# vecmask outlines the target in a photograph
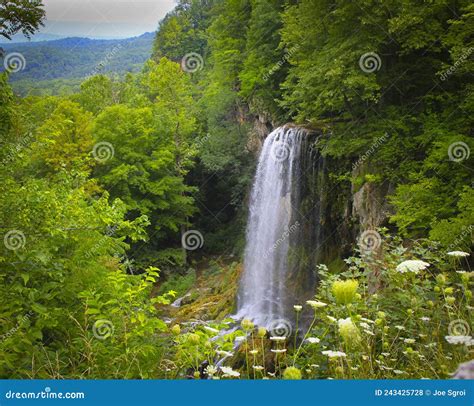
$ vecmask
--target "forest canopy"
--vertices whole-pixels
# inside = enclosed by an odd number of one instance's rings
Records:
[[[21,75],[21,60],[6,66],[0,77],[0,175],[2,191],[0,210],[3,246],[0,252],[1,342],[0,378],[198,378],[218,376],[218,372],[202,371],[224,352],[232,352],[235,336],[250,337],[248,346],[236,357],[241,377],[261,378],[266,371],[281,377],[339,378],[448,377],[468,354],[463,346],[448,347],[444,326],[459,318],[472,325],[472,272],[469,265],[474,221],[473,160],[473,53],[474,5],[467,0],[399,1],[182,0],[158,25],[151,57],[136,71],[142,57],[128,48],[121,58],[134,58],[132,72],[109,75],[106,70],[74,83],[75,89],[60,95],[15,95],[11,87],[16,74]],[[326,261],[313,270],[320,282],[316,296],[324,308],[308,303],[315,320],[326,322],[312,325],[279,369],[264,358],[250,367],[249,352],[273,344],[251,321],[221,340],[212,341],[212,331],[226,329],[233,310],[243,260],[250,189],[262,140],[273,129],[287,123],[318,133],[318,142],[311,146],[324,162],[328,180],[319,202],[331,202],[320,223],[335,231],[331,241],[349,239],[350,247],[325,246]],[[16,18],[0,33],[7,38],[17,30],[33,35],[43,16],[39,2],[29,2],[34,14]],[[386,244],[373,264],[357,248],[357,237],[369,225]],[[354,354],[353,364],[336,365],[323,353],[336,348]],[[409,264],[409,284],[396,264],[414,257],[429,261],[429,266]],[[36,77],[61,81],[45,61]],[[368,213],[366,224],[355,208],[360,191],[368,196],[362,205]],[[313,351],[305,347],[307,339],[317,337],[325,347]],[[189,306],[176,317],[172,302],[178,298]],[[191,230],[198,243],[191,248],[183,242]],[[349,345],[348,333],[369,338]],[[445,254],[449,251],[466,253],[453,259]],[[75,72],[83,70],[76,66],[66,77],[77,79]],[[345,322],[326,328],[332,318]],[[365,355],[383,364],[364,363]],[[397,363],[382,355],[391,352]],[[311,370],[310,365],[322,365],[321,370]],[[352,306],[354,316],[344,313]],[[429,359],[432,365],[418,368]]]

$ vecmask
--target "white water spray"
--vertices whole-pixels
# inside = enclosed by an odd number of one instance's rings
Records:
[[[237,318],[249,318],[259,325],[267,327],[293,318],[287,309],[295,303],[288,303],[291,297],[291,270],[289,259],[292,235],[299,232],[298,211],[301,170],[302,141],[306,135],[306,130],[295,127],[285,126],[276,129],[266,138],[260,156],[251,196],[249,217],[247,229],[247,241],[244,264],[244,271],[240,286]]]

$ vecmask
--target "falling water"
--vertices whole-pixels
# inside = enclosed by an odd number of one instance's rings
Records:
[[[300,200],[300,191],[302,150],[305,146],[306,133],[304,129],[288,126],[284,126],[276,129],[266,138],[260,156],[251,196],[249,217],[247,229],[247,239],[244,264],[244,271],[240,286],[237,318],[249,318],[259,325],[268,326],[277,320],[291,320],[291,313],[288,309],[294,304],[292,296],[292,272],[289,260],[289,255],[292,248],[291,242],[301,230],[298,211]]]

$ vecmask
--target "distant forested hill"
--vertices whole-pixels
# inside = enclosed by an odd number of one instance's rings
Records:
[[[15,91],[21,95],[32,94],[62,94],[74,92],[86,77],[100,73],[110,73],[122,75],[128,72],[135,72],[140,71],[142,64],[150,57],[154,33],[146,33],[138,37],[115,40],[95,40],[84,38],[71,38],[49,41],[22,43],[1,44],[5,54],[20,53],[24,59],[23,68],[9,77]],[[3,62],[0,69],[4,69]]]

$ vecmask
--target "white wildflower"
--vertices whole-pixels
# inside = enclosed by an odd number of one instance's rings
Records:
[[[327,306],[327,304],[323,302],[319,301],[311,300],[309,300],[305,302],[312,307],[314,309],[321,308]]]
[[[229,357],[233,356],[233,353],[228,351],[220,350],[216,350],[216,352],[219,356],[220,355],[224,356]]]
[[[450,251],[452,252],[448,252],[447,255],[455,257],[466,257],[470,255],[469,253],[462,251]]]
[[[346,357],[346,353],[340,351],[326,350],[327,351],[322,351],[322,354],[327,356],[330,358],[335,358]]]
[[[362,323],[359,323],[360,327],[362,327],[362,328],[370,330],[371,328],[371,327],[368,323],[364,322],[360,322]]]
[[[404,341],[404,343],[409,344],[413,344],[417,341],[414,339],[410,338],[406,338],[402,341]]]
[[[393,372],[398,375],[404,374],[406,372],[399,370],[394,370]]]
[[[316,337],[309,337],[305,340],[311,344],[315,344],[320,342],[320,339]]]
[[[207,375],[211,376],[215,375],[218,371],[216,367],[211,365],[208,365],[204,371]]]
[[[254,365],[253,368],[254,369],[258,371],[262,370],[265,368],[262,366],[258,365]]]
[[[376,322],[367,318],[361,317],[361,319],[360,320],[367,323],[373,324]]]
[[[422,317],[419,319],[425,322],[431,321],[430,320],[430,318],[425,316],[423,317]]]
[[[406,260],[408,261],[404,261],[397,266],[396,270],[401,273],[410,272],[417,273],[422,270],[426,269],[430,264],[426,262],[419,260]]]
[[[230,367],[220,367],[220,369],[222,372],[224,377],[239,377],[240,375],[240,373],[239,372],[234,370]]]
[[[400,325],[396,325],[395,328],[399,330],[405,330],[405,327]]]
[[[296,312],[298,312],[302,310],[302,306],[300,305],[294,305],[293,307]]]
[[[288,350],[284,349],[271,349],[271,352],[278,354],[280,353],[284,353]]]
[[[452,336],[445,336],[445,338],[448,343],[456,345],[461,344],[465,344],[470,345],[471,343],[472,338],[471,336],[463,335],[456,335]]]

